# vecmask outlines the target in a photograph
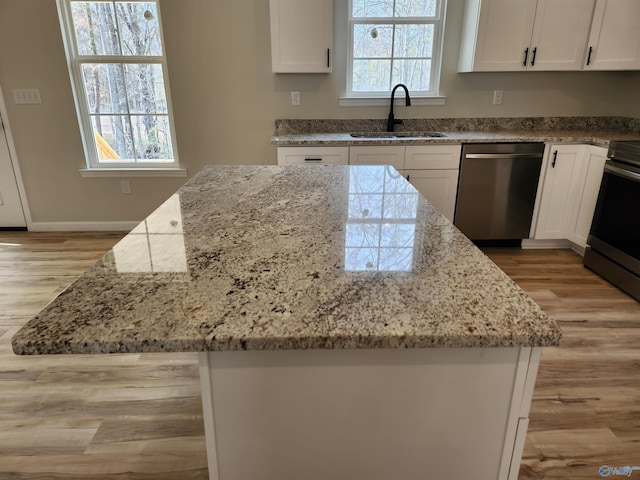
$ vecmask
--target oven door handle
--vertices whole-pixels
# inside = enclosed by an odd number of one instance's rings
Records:
[[[636,182],[640,182],[640,173],[636,173],[607,163],[604,167],[605,171],[631,180]]]

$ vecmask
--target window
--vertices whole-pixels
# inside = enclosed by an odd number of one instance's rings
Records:
[[[350,43],[350,53],[347,85],[348,97],[363,97],[387,96],[395,84],[404,83],[414,96],[437,96],[444,25],[445,0],[350,0],[349,11]]]
[[[178,168],[170,107],[166,64],[157,1],[90,1],[58,0],[59,9],[82,136],[89,169],[118,168]]]

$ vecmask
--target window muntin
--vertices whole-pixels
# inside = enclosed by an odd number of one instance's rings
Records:
[[[163,52],[159,7],[156,1],[95,1],[59,0],[61,14],[77,106],[89,168],[118,167],[178,167],[169,101],[166,62]]]
[[[349,77],[347,83],[348,95],[357,96],[379,96],[388,93],[396,83],[405,83],[412,93],[425,96],[437,96],[443,26],[444,0],[351,0],[349,8],[350,46]]]

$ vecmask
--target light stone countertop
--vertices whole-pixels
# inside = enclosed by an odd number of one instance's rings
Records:
[[[13,349],[18,354],[157,352],[228,350],[548,346],[560,343],[560,328],[534,302],[390,166],[208,166],[188,182],[13,337]]]
[[[395,137],[389,138],[385,136],[367,138],[353,137],[348,133],[302,133],[274,134],[271,139],[271,144],[279,146],[347,146],[370,145],[416,145],[439,144],[485,143],[525,142],[560,143],[581,143],[602,146],[608,146],[611,140],[636,140],[640,137],[639,133],[622,133],[618,131],[560,131],[501,131],[491,132],[477,131],[439,131],[446,136],[440,137]]]
[[[279,146],[309,146],[406,145],[437,144],[527,142],[560,143],[582,143],[606,146],[613,140],[637,140],[640,136],[640,119],[617,117],[524,117],[521,118],[461,118],[439,119],[406,119],[396,129],[401,135],[407,132],[435,132],[444,134],[444,137],[404,137],[386,138],[384,120],[363,119],[359,120],[299,120],[285,119],[276,121],[276,129],[270,143]],[[351,137],[350,132],[380,132],[382,136],[370,138]]]

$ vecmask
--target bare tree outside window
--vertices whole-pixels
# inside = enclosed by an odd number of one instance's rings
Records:
[[[76,89],[77,95],[83,97],[79,103],[85,108],[80,117],[88,123],[85,143],[93,143],[95,164],[110,165],[175,163],[171,124],[165,82],[165,68],[157,2],[121,1],[88,1],[60,0],[66,6],[68,35],[71,40],[72,60],[75,64],[77,78]]]
[[[405,83],[412,92],[424,92],[428,94],[436,94],[437,80],[434,76],[434,63],[439,62],[440,50],[439,40],[443,27],[444,0],[352,0],[350,4],[350,32],[352,45],[350,69],[349,89],[351,93],[365,93],[388,92],[396,83]]]

